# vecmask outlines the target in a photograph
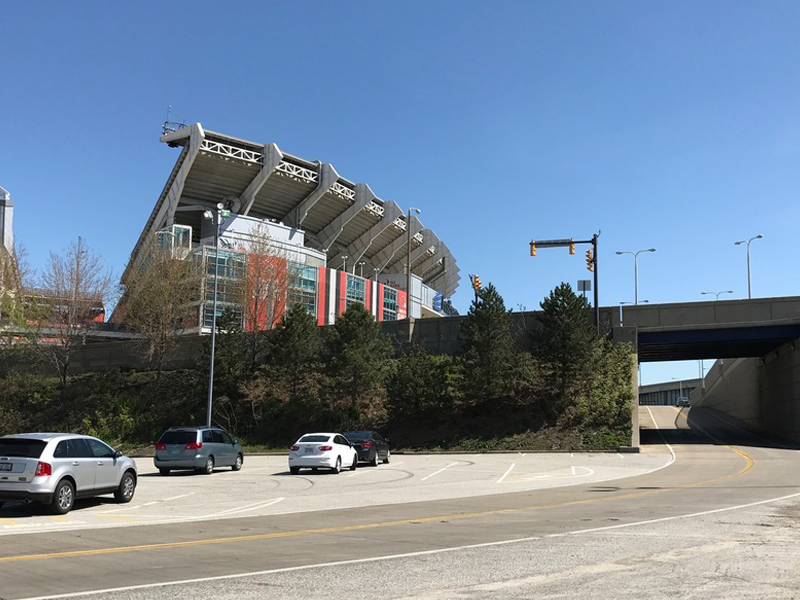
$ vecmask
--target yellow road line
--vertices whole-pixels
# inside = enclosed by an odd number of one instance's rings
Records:
[[[20,523],[16,521],[14,521],[10,519],[4,518],[0,518],[0,523],[5,524],[16,525],[20,525]]]
[[[61,522],[70,522],[69,519],[63,517],[57,516],[49,516],[46,518],[53,520]]]
[[[448,515],[444,515],[353,525],[241,536],[226,537],[177,542],[172,542],[69,551],[14,556],[0,557],[0,563],[68,557],[87,556],[114,553],[167,548],[184,547],[225,543],[285,538],[321,534],[337,533],[440,521],[458,520],[557,508],[617,500],[632,499],[672,490],[678,488],[668,488],[627,494],[545,505]],[[744,468],[732,474],[680,487],[693,487],[739,476],[751,468],[756,463],[743,452],[732,449],[748,461]]]
[[[239,536],[226,537],[177,542],[171,542],[46,553],[4,557],[0,557],[0,563],[68,557],[73,557],[167,548],[184,547],[226,543],[285,538],[320,534],[337,533],[440,521],[461,520],[465,519],[542,510],[617,500],[633,499],[677,489],[692,488],[737,477],[749,471],[755,464],[755,460],[743,451],[729,445],[725,446],[745,460],[745,465],[735,473],[681,486],[677,488],[667,488],[599,498],[595,498],[554,504],[448,515],[443,515],[354,525]],[[107,515],[97,515],[102,517],[134,522],[128,519]]]

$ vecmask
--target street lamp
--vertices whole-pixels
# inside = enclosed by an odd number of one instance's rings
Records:
[[[631,305],[635,304],[629,301],[621,301],[619,302],[620,306],[619,317],[620,322],[620,326],[624,325],[623,324],[623,305]],[[649,300],[642,300],[642,303],[649,303]]]
[[[408,215],[406,223],[407,225],[407,263],[406,267],[407,281],[407,317],[410,321],[411,315],[411,224],[412,210],[416,214],[420,214],[420,209],[411,206],[408,210]],[[409,331],[409,337],[410,335],[410,329]]]
[[[750,256],[750,243],[755,240],[763,238],[763,234],[758,234],[748,240],[743,240],[735,242],[735,246],[736,245],[746,244],[747,250],[747,268],[748,290],[748,299],[752,298],[751,293],[751,279]]]
[[[649,249],[641,250],[635,252],[631,251],[617,251],[616,253],[617,255],[630,254],[634,256],[635,282],[635,299],[634,304],[638,306],[638,254],[646,252],[655,252],[656,250],[654,247]]]
[[[346,262],[348,258],[348,256],[346,255],[342,255],[342,257],[343,261],[341,269],[342,271],[346,271]]]
[[[682,384],[682,379],[673,377],[672,380],[674,381],[678,381],[679,383],[679,394],[678,398],[683,397]]]
[[[204,213],[204,217],[212,221],[215,229],[215,258],[214,281],[211,338],[210,362],[207,407],[206,426],[211,428],[212,414],[212,404],[214,380],[215,346],[218,294],[219,252],[220,227],[222,218],[228,218],[231,214],[227,207],[227,200],[217,204],[215,212],[207,209]]]
[[[731,290],[725,290],[727,291],[713,292],[707,291],[701,292],[701,295],[715,295],[715,301],[718,300],[720,295],[726,293],[731,294],[734,292]]]

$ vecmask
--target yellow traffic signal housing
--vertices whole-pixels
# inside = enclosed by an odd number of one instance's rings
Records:
[[[480,291],[482,286],[481,282],[478,276],[479,275],[473,275],[473,287],[475,291]]]
[[[591,249],[590,249],[586,251],[586,258],[587,270],[591,272],[592,270],[593,272],[594,264],[593,253]]]
[[[574,255],[575,253],[575,243],[573,242],[571,242],[569,247],[569,251],[570,255]]]
[[[530,245],[530,256],[535,256],[536,254],[536,247],[535,242],[531,242]]]

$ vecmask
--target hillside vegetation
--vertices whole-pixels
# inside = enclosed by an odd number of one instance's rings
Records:
[[[461,350],[457,356],[432,355],[412,344],[396,352],[371,315],[359,304],[354,304],[323,334],[302,307],[291,308],[276,329],[256,336],[240,331],[222,318],[217,337],[213,420],[250,445],[283,448],[304,432],[378,429],[391,439],[392,447],[451,450],[557,450],[610,449],[629,444],[632,401],[630,347],[613,344],[590,325],[588,304],[564,283],[543,300],[538,325],[522,348],[512,338],[510,314],[494,286],[488,285],[473,302],[462,329]],[[147,447],[168,426],[205,423],[209,360],[202,360],[194,370],[148,372],[118,371],[70,376],[65,384],[58,376],[10,373],[0,379],[0,434],[28,431],[70,431],[96,435],[123,448]]]

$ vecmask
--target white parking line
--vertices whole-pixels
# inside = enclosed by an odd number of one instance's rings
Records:
[[[498,484],[501,483],[512,470],[515,466],[515,463],[512,463],[510,467],[507,470],[501,477],[497,482]]]
[[[575,466],[571,466],[571,473],[573,476],[576,475],[576,470]]]
[[[256,503],[250,505],[246,505],[242,507],[238,507],[215,513],[206,515],[200,518],[213,518],[221,516],[227,516],[244,512],[255,510],[276,504],[284,500],[286,497],[281,497],[264,502]]]
[[[431,477],[438,474],[451,467],[457,465],[457,463],[450,463],[450,464],[427,476],[421,479],[423,480],[420,481],[424,481]]]
[[[190,496],[194,494],[194,491],[190,493],[184,494],[167,498],[163,500],[165,502],[184,498]]]

